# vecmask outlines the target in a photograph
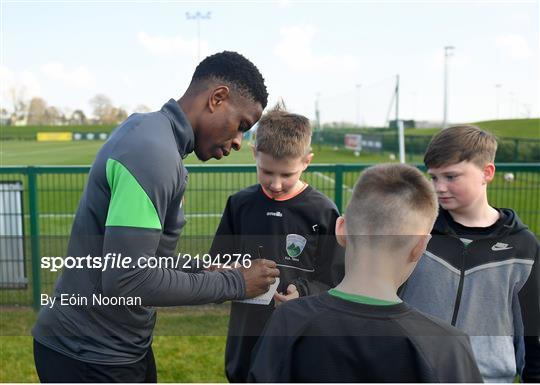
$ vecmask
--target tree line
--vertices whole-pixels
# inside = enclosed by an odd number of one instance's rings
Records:
[[[62,109],[52,105],[48,105],[44,98],[40,97],[34,97],[29,100],[24,98],[24,91],[12,89],[10,93],[12,104],[12,111],[8,111],[6,108],[2,107],[0,112],[3,125],[64,125],[69,124],[74,125],[97,124],[116,124],[126,119],[128,115],[127,111],[121,107],[114,106],[110,98],[103,94],[97,94],[88,101],[92,109],[93,116],[87,116],[82,109]],[[150,110],[146,105],[138,105],[133,112],[149,112]]]

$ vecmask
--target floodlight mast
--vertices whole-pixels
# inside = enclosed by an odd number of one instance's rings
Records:
[[[200,51],[200,21],[203,20],[209,20],[211,17],[211,12],[207,12],[204,14],[198,11],[194,14],[191,14],[187,11],[185,14],[187,20],[196,20],[197,22],[197,33],[198,51],[198,55],[197,60],[199,63],[201,58]]]
[[[360,92],[361,84],[356,84],[356,126],[359,127],[360,127]]]
[[[448,123],[447,118],[448,120],[448,58],[453,55],[453,50],[456,48],[452,46],[445,46],[444,49],[444,103],[443,122],[442,127],[443,129],[447,128]]]
[[[396,104],[395,119],[398,131],[399,156],[400,163],[406,163],[405,145],[404,132],[404,122],[399,119],[399,85],[400,77],[398,73],[396,76],[395,96]]]
[[[318,148],[319,152],[321,148],[321,143],[323,139],[322,136],[322,128],[320,122],[320,113],[319,104],[320,94],[321,93],[317,92],[315,102],[315,127],[316,137],[315,135],[317,146],[318,144]]]

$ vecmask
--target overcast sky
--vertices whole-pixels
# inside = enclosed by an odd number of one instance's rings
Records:
[[[502,118],[536,117],[540,116],[539,38],[539,1],[533,1],[308,1],[181,2],[177,1],[129,2],[91,1],[1,1],[1,42],[0,73],[2,106],[12,109],[8,89],[25,87],[27,98],[40,95],[50,104],[63,108],[82,108],[90,114],[89,99],[98,93],[103,93],[130,112],[140,103],[157,110],[170,98],[178,98],[186,88],[198,60],[199,42],[202,56],[225,50],[235,50],[245,55],[258,66],[267,82],[271,106],[281,97],[289,109],[313,118],[318,96],[322,122],[345,121],[382,126],[388,116],[397,73],[400,77],[400,118],[441,121],[443,112],[444,46],[454,46],[453,55],[448,61],[449,121],[456,123]],[[210,19],[200,20],[200,42],[197,38],[197,21],[186,19],[186,13],[211,12]]]

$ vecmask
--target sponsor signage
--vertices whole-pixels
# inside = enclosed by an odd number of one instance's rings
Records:
[[[89,132],[83,133],[75,132],[73,135],[73,140],[77,141],[84,140],[107,140],[109,134],[105,133],[101,133]]]
[[[346,134],[345,137],[345,148],[352,150],[359,151],[362,149],[362,135],[358,134]]]
[[[69,132],[38,132],[37,135],[37,141],[71,141],[73,138],[73,133]]]

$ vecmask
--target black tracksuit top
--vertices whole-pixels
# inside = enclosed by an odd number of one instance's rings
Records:
[[[287,200],[274,200],[265,195],[260,185],[253,185],[231,196],[228,200],[211,249],[211,255],[230,253],[248,254],[253,258],[262,257],[273,260],[277,263],[280,273],[279,292],[285,292],[289,284],[295,284],[301,296],[315,294],[329,289],[341,281],[344,271],[344,251],[337,243],[335,236],[335,224],[339,214],[335,204],[319,191],[309,186],[297,195]],[[258,305],[232,302],[225,361],[227,377],[232,382],[246,382],[251,351],[274,309],[274,300],[268,305]]]
[[[335,382],[409,382],[482,382],[467,336],[456,329],[434,318],[423,314],[404,303],[383,306],[359,303],[335,297],[326,292],[321,294],[290,301],[278,307],[269,321],[254,350],[248,381],[253,382],[298,382],[302,383]]]

